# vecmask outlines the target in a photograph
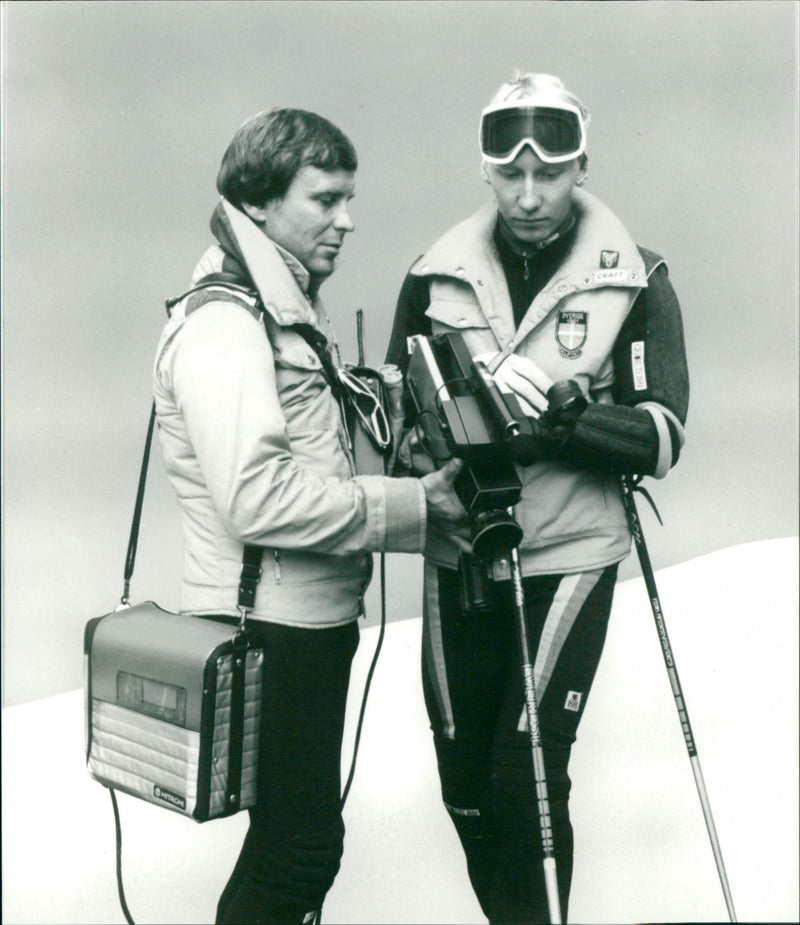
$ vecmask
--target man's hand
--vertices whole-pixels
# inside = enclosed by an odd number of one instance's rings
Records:
[[[529,359],[515,354],[509,354],[492,375],[501,391],[512,392],[518,399],[523,412],[529,417],[537,418],[548,409],[547,391],[553,384],[553,380]],[[473,359],[482,361],[491,371],[492,361],[497,358],[498,352],[481,354]]]
[[[423,476],[436,471],[433,461],[429,455],[422,449],[416,428],[412,428],[401,442],[397,458],[402,467],[417,476]]]
[[[456,531],[467,526],[468,522],[467,513],[454,491],[453,484],[455,478],[463,466],[463,461],[458,459],[452,459],[441,469],[430,473],[421,478],[421,483],[425,491],[428,515],[429,521],[435,521],[439,527],[448,532]]]

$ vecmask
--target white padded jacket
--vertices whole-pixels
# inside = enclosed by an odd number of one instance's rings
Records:
[[[426,520],[424,491],[417,480],[354,475],[338,405],[323,375],[319,357],[289,325],[301,322],[325,331],[324,313],[318,298],[308,299],[308,273],[292,256],[276,247],[244,214],[223,200],[211,222],[226,249],[215,245],[206,252],[195,271],[194,280],[223,270],[232,250],[259,292],[263,315],[256,300],[207,289],[199,300],[191,295],[176,306],[160,338],[154,369],[154,388],[159,434],[169,479],[177,492],[185,541],[182,612],[235,614],[243,545],[264,546],[263,570],[252,617],[284,624],[315,627],[340,625],[359,617],[371,572],[373,551],[419,552],[423,549]]]

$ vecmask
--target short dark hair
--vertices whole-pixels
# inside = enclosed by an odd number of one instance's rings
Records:
[[[284,195],[298,172],[304,165],[330,171],[340,169],[354,173],[357,167],[357,156],[354,146],[346,135],[328,120],[312,112],[289,108],[276,108],[253,115],[237,130],[223,157],[217,179],[217,188],[220,194],[238,208],[244,203],[261,206]]]

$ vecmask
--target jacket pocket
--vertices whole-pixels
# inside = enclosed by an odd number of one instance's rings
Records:
[[[292,549],[273,549],[264,556],[262,581],[265,587],[280,586],[284,588],[303,587],[314,584],[336,583],[343,581],[353,581],[357,583],[368,583],[371,576],[372,558],[370,554],[358,553],[337,556]]]
[[[290,435],[319,430],[336,432],[336,418],[331,412],[332,400],[319,358],[314,351],[297,335],[281,338],[278,344],[273,344],[275,369],[279,398]]]
[[[611,504],[608,490],[612,477],[587,470],[559,469],[549,463],[540,463],[520,471],[524,486],[522,502],[516,508],[517,517],[524,534],[523,548],[535,548],[567,541],[574,537],[626,530],[626,522],[616,505]]]
[[[311,347],[298,335],[282,337],[279,342],[272,344],[276,366],[283,368],[301,371],[307,374],[314,371],[321,373],[321,363],[319,358]]]

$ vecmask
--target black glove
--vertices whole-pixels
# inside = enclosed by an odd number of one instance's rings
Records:
[[[572,427],[550,423],[547,415],[531,421],[540,459],[561,461],[582,468],[587,468],[615,474],[629,474],[650,475],[655,471],[658,459],[659,436],[651,415],[646,411],[632,407],[595,403],[587,406]]]

